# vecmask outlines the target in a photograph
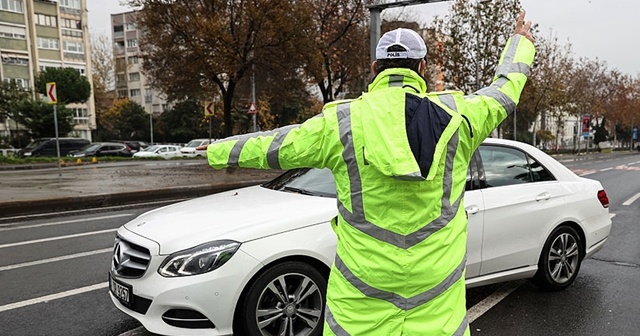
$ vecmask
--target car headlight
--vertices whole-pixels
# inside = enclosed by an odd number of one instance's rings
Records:
[[[188,276],[206,273],[214,270],[225,264],[235,253],[241,244],[238,242],[230,240],[222,240],[207,243],[185,250],[178,252],[172,254],[164,260],[158,270],[159,274],[165,277],[173,277]]]

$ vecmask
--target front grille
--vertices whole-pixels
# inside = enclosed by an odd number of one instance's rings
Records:
[[[130,242],[125,240],[120,237],[116,237],[114,247],[112,262],[112,270],[119,276],[129,278],[139,278],[144,274],[148,267],[151,257],[150,253],[148,249],[139,245]]]
[[[163,314],[162,317],[163,321],[169,325],[176,327],[182,328],[195,329],[214,329],[215,325],[208,319],[202,314],[198,312],[193,310],[181,309],[171,309]]]

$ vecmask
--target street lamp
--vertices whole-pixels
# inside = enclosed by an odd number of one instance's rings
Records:
[[[150,132],[150,145],[154,145],[154,140],[153,135],[154,137],[153,124],[153,118],[152,101],[153,93],[151,88],[147,87],[145,91],[145,104],[149,104],[149,112]]]

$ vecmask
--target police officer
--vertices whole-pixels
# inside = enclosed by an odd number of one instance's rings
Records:
[[[412,30],[401,28],[385,33],[378,43],[372,69],[376,76],[365,93],[357,99],[332,102],[325,105],[322,113],[300,125],[293,125],[272,131],[233,137],[216,142],[208,147],[207,156],[211,166],[218,169],[229,166],[282,169],[302,167],[330,168],[336,181],[339,216],[331,223],[338,237],[337,251],[328,283],[324,330],[325,335],[469,335],[465,297],[466,229],[467,221],[463,201],[467,168],[472,154],[482,142],[515,108],[529,72],[535,53],[529,22],[525,23],[522,13],[500,59],[494,80],[490,86],[466,96],[456,91],[428,93],[424,79],[426,47],[422,37]]]

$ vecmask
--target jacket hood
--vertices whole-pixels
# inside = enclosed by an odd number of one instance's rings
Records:
[[[354,118],[353,122],[361,124],[353,126],[362,128],[362,135],[364,143],[364,156],[365,164],[371,165],[385,176],[409,180],[424,180],[415,157],[411,150],[407,135],[405,113],[405,103],[407,95],[424,94],[427,88],[424,80],[415,72],[409,69],[393,68],[380,72],[369,86],[369,92],[364,94],[360,101],[361,111],[360,118]]]

